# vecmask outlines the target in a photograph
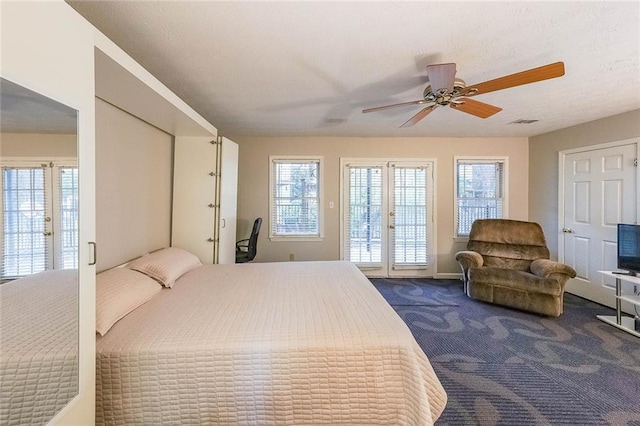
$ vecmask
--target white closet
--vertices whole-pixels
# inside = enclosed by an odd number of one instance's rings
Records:
[[[49,424],[91,425],[94,421],[95,369],[95,278],[94,253],[89,243],[95,241],[94,140],[94,28],[64,2],[2,2],[0,4],[2,36],[1,41],[2,61],[1,74],[3,78],[40,94],[77,111],[77,155],[80,168],[79,202],[78,273],[79,278],[78,295],[79,318],[78,331],[79,353],[78,378],[78,394],[56,414]],[[57,373],[52,371],[49,380],[55,383]]]
[[[203,263],[227,264],[235,262],[238,162],[238,145],[225,137],[210,138],[202,137],[175,137],[172,233],[172,246],[183,248],[197,255]]]
[[[39,93],[77,111],[77,153],[79,168],[79,235],[78,240],[79,298],[79,355],[78,394],[52,418],[50,424],[92,425],[95,417],[95,282],[96,241],[95,128],[96,96],[175,137],[177,158],[197,145],[183,143],[205,139],[208,153],[200,165],[206,172],[207,184],[201,186],[199,181],[194,185],[202,190],[199,200],[205,200],[205,219],[199,221],[197,208],[175,209],[175,223],[190,223],[200,231],[194,239],[180,232],[179,225],[174,233],[176,240],[183,238],[185,249],[204,239],[206,249],[199,254],[205,263],[230,263],[234,261],[238,146],[225,138],[217,138],[217,130],[110,40],[64,2],[59,0],[46,2],[0,2],[2,67],[0,75],[3,79]],[[190,163],[177,160],[176,176],[199,170]],[[178,179],[176,186],[176,204],[185,193]],[[170,229],[161,230],[169,235]],[[211,139],[220,143],[210,144]]]

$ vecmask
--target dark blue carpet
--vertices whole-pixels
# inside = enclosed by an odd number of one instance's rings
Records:
[[[595,319],[598,314],[613,315],[613,310],[569,294],[565,294],[565,313],[558,318],[551,318],[476,301],[463,294],[461,281],[420,279],[371,279],[374,285],[408,325],[420,345],[429,358],[448,395],[448,405],[436,425],[618,425],[640,426],[640,339]]]

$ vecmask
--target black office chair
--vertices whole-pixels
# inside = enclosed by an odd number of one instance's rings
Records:
[[[244,263],[252,261],[255,257],[257,253],[257,242],[260,228],[262,222],[262,218],[257,218],[254,222],[251,234],[249,238],[237,241],[236,246],[236,263]]]

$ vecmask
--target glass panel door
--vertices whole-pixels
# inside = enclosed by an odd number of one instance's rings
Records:
[[[430,252],[433,248],[432,225],[433,186],[432,163],[428,161],[397,161],[393,163],[377,160],[354,159],[351,161],[343,159],[343,170],[342,183],[343,188],[342,259],[353,261],[367,276],[432,276],[434,270]]]
[[[392,251],[390,270],[423,268],[429,266],[428,257],[427,207],[428,167],[405,166],[394,164],[392,185],[394,189],[390,193],[392,197],[390,213],[391,219],[390,236]]]
[[[56,240],[58,248],[56,258],[59,269],[77,269],[78,265],[78,226],[79,222],[78,213],[78,167],[62,166],[57,169],[58,184],[56,186],[60,192],[56,199],[58,206],[54,206],[54,211],[60,214],[55,223],[60,229],[53,234],[59,236]]]
[[[52,162],[38,163],[24,161],[19,165],[2,166],[1,180],[2,196],[1,220],[4,234],[0,258],[0,278],[4,280],[18,278],[51,269],[78,269],[78,170],[76,166],[59,166]]]
[[[383,171],[381,167],[356,167],[350,167],[348,171],[349,185],[347,235],[348,259],[361,266],[376,267],[381,267],[383,262],[382,242],[383,176]]]
[[[48,171],[45,166],[39,167],[7,167],[2,169],[2,209],[4,237],[2,251],[2,262],[0,273],[2,279],[16,278],[40,272],[50,268],[50,248],[51,234],[47,227],[51,219],[50,211],[46,194]]]

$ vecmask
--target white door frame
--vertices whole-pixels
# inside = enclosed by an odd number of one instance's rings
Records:
[[[339,251],[340,259],[344,259],[344,223],[345,219],[344,188],[345,183],[344,174],[344,169],[347,164],[366,165],[379,165],[383,164],[387,166],[391,163],[412,163],[417,165],[422,164],[429,164],[432,170],[432,193],[430,199],[427,200],[427,205],[431,207],[431,232],[428,244],[430,256],[431,264],[429,268],[430,273],[429,277],[437,277],[437,225],[437,197],[436,193],[437,189],[437,159],[433,158],[375,158],[353,157],[340,157],[340,177],[339,181],[340,195],[340,210],[339,233],[340,246]],[[383,205],[383,214],[388,217],[388,199]],[[389,253],[388,241],[383,246],[383,253]],[[389,263],[389,259],[385,256],[385,271]],[[362,271],[366,273],[366,268]]]
[[[590,151],[595,151],[603,149],[635,144],[636,146],[636,157],[640,156],[640,137],[633,138],[587,146],[559,151],[558,156],[559,159],[558,164],[559,169],[558,180],[558,211],[557,232],[559,236],[558,241],[558,259],[561,263],[565,261],[565,253],[564,251],[566,234],[563,231],[563,221],[565,213],[564,205],[565,201],[565,181],[564,177],[565,169],[565,160],[568,155]],[[636,167],[636,211],[640,213],[640,167]],[[636,223],[640,222],[640,215],[636,215]]]

